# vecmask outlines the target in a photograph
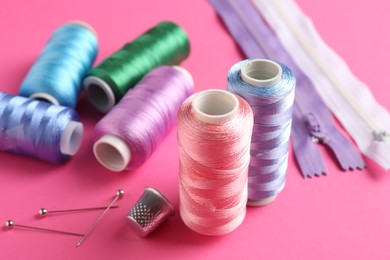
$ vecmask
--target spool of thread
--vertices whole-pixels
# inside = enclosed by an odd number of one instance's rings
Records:
[[[45,101],[54,104],[74,108],[78,100],[82,86],[82,82],[87,73],[92,66],[97,54],[97,38],[92,28],[84,22],[75,21],[64,25],[55,30],[45,47],[23,81],[20,88],[19,95]]]
[[[0,151],[6,151],[21,154],[54,163],[64,163],[73,155],[78,151],[82,140],[83,132],[83,126],[76,112],[72,109],[65,107],[49,104],[49,103],[18,96],[14,96],[6,93],[0,92]]]
[[[231,232],[241,224],[246,213],[248,169],[250,154],[250,142],[253,124],[253,114],[250,107],[245,100],[229,92],[221,90],[206,90],[193,95],[184,102],[178,113],[178,137],[180,156],[180,214],[183,221],[189,228],[201,234],[212,236],[221,235]]]
[[[126,93],[131,88],[135,86],[138,81],[152,69],[162,65],[177,65],[189,55],[190,48],[188,38],[185,31],[176,24],[169,22],[161,22],[116,52],[90,71],[88,76],[84,81],[84,88],[88,99],[93,106],[99,111],[103,113],[110,111],[113,107]]]
[[[227,80],[228,82],[227,88],[228,90],[241,96],[250,104],[254,114],[254,125],[251,146],[251,158],[249,170],[248,193],[248,205],[253,206],[260,206],[272,202],[285,186],[286,175],[288,160],[288,153],[292,116],[292,108],[294,101],[295,78],[290,69],[283,65],[270,60],[262,59],[250,59],[235,64],[229,71]]]
[[[161,66],[151,71],[139,82],[135,88],[131,89],[114,109],[109,112],[97,125],[95,129],[95,141],[93,149],[95,156],[100,163],[107,168],[113,171],[121,171],[125,169],[131,170],[140,166],[149,158],[158,145],[176,123],[177,113],[180,106],[185,99],[193,93],[193,83],[191,75],[185,70],[179,67]]]

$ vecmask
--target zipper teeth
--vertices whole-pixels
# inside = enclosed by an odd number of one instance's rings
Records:
[[[295,132],[297,142],[303,142],[305,149],[300,152],[295,154],[302,174],[305,177],[319,176],[323,174],[327,175],[327,169],[317,148],[318,142],[322,143],[330,148],[336,156],[338,163],[345,166],[344,168],[354,169],[361,168],[361,163],[357,164],[357,159],[352,156],[352,158],[345,154],[343,146],[336,146],[328,142],[332,135],[332,131],[337,131],[337,130],[324,123],[315,111],[320,108],[328,111],[328,109],[324,103],[322,108],[317,106],[313,107],[309,106],[314,109],[309,109],[297,93],[294,105],[296,109],[294,113],[300,118],[301,122],[299,123],[304,130],[299,133]],[[241,9],[240,2],[236,2],[232,0],[228,0],[224,3],[230,7],[247,32],[247,37],[252,37],[258,48],[259,48],[269,57],[273,56],[273,51],[259,34],[255,23],[246,15],[245,10]],[[319,125],[317,131],[315,129],[309,130],[310,126],[311,126],[305,117],[308,113],[314,116],[315,125]],[[293,141],[294,150],[296,151],[296,143]],[[362,161],[359,154],[356,151],[357,157]],[[308,79],[301,83],[306,85]]]
[[[228,3],[239,17],[244,24],[246,28],[254,38],[256,41],[256,42],[267,56],[270,57],[272,52],[269,51],[267,47],[263,44],[261,39],[257,36],[256,30],[246,18],[245,16],[235,2],[235,0],[227,0]]]
[[[322,158],[317,149],[317,144],[312,141],[313,136],[309,133],[303,138],[310,138],[310,141],[308,143],[311,148],[309,149],[314,149],[315,152],[310,153],[310,156],[306,156],[309,154],[296,154],[299,166],[302,174],[304,178],[325,175],[327,175],[327,169],[324,163]],[[272,52],[267,45],[263,43],[262,39],[257,35],[256,29],[250,21],[246,17],[243,13],[235,0],[227,0],[226,4],[230,6],[248,31],[251,36],[253,37],[259,48],[263,51],[266,56],[271,57]],[[297,106],[297,110],[301,118],[303,118],[304,110],[308,110],[303,107],[303,104],[298,105],[297,94],[295,98],[294,106]]]
[[[299,28],[295,23],[288,15],[284,9],[281,5],[278,0],[270,0],[276,10],[280,15],[280,17],[284,20],[285,24],[290,30],[303,48],[306,53],[311,57],[319,68],[323,71],[326,76],[333,84],[339,92],[344,98],[351,106],[360,116],[369,127],[376,133],[380,132],[376,124],[362,108],[355,101],[345,89],[342,82],[337,78],[331,70],[317,53],[315,49],[311,46]],[[254,4],[258,7],[259,4],[257,0],[254,0]]]
[[[252,25],[246,18],[246,17],[242,12],[235,2],[234,0],[227,0],[228,4],[233,8],[235,12],[239,17],[252,36],[256,41],[267,56],[270,57],[272,56],[270,51],[268,49],[262,42],[263,42],[257,35],[256,30]],[[302,115],[308,114],[304,112],[306,111],[310,111],[301,104],[305,104],[304,103],[300,101],[298,96],[297,94],[295,98],[296,100],[295,104],[298,108]],[[319,138],[314,135],[314,134],[310,133],[312,137],[314,137],[323,142],[323,138]],[[314,114],[316,114],[311,111],[309,112]]]
[[[270,50],[269,52],[268,47],[261,43],[263,42],[257,35],[256,30],[252,25],[246,18],[246,17],[242,12],[235,2],[234,0],[227,0],[228,4],[232,7],[252,36],[256,41],[264,52],[268,57],[272,56]],[[301,112],[302,116],[306,114],[305,111],[309,111],[316,116],[314,112],[309,110],[302,105],[304,103],[299,101],[299,98],[297,94],[295,98],[296,100],[295,105],[297,106],[299,111]],[[314,134],[310,132],[311,137],[316,139],[321,142],[325,144],[326,142],[324,141],[328,138],[327,136],[323,137],[319,137]],[[321,126],[320,122],[318,122]]]

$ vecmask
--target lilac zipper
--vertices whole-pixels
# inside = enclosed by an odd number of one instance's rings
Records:
[[[321,142],[329,147],[333,152],[343,170],[354,169],[362,169],[365,165],[363,159],[359,153],[355,148],[338,130],[334,125],[331,114],[326,106],[314,88],[312,83],[302,71],[297,67],[292,59],[283,47],[272,30],[266,24],[251,4],[246,0],[210,0],[215,10],[222,19],[231,34],[237,43],[248,58],[262,58],[266,57],[271,58],[283,63],[293,71],[297,79],[296,96],[293,113],[292,135],[294,154],[298,162],[301,172],[304,177],[311,177],[315,175],[327,174],[327,170],[317,146],[317,143]]]

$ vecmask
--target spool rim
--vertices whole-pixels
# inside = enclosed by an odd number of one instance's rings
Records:
[[[87,98],[94,108],[103,113],[109,112],[115,105],[116,101],[115,94],[107,83],[103,80],[97,77],[93,76],[89,76],[83,80],[83,84],[84,90]]]
[[[74,24],[85,28],[89,30],[96,36],[97,36],[97,32],[96,31],[89,23],[79,20],[73,20],[67,23],[70,24]]]
[[[242,80],[248,84],[255,87],[260,87],[271,86],[277,84],[281,80],[283,71],[281,66],[277,63],[271,60],[265,59],[252,59],[244,63],[240,70]]]
[[[41,92],[37,92],[32,94],[31,94],[29,98],[34,99],[40,100],[46,102],[48,102],[54,105],[60,105],[59,101],[53,96],[47,93]]]
[[[191,105],[194,116],[199,120],[205,123],[212,124],[222,124],[227,122],[231,120],[237,114],[239,105],[239,100],[234,94],[224,90],[214,89],[206,90],[197,93]]]
[[[61,136],[60,141],[60,150],[62,154],[68,155],[72,156],[72,155],[76,154],[80,147],[82,142],[84,128],[83,130],[83,124],[80,122],[74,121],[70,121],[66,127],[65,128]]]
[[[258,200],[252,200],[248,199],[247,204],[249,206],[257,207],[259,206],[263,206],[268,204],[272,202],[276,199],[277,195],[276,195],[266,198]]]
[[[102,136],[99,140],[95,142],[93,146],[93,150],[95,157],[98,161],[101,164],[109,170],[117,172],[125,170],[128,164],[131,160],[132,154],[130,149],[126,143],[123,139],[117,136],[111,134],[107,134]]]
[[[192,87],[194,86],[194,80],[192,76],[188,70],[180,66],[175,66],[177,65],[173,66],[172,67],[182,73],[189,81]]]

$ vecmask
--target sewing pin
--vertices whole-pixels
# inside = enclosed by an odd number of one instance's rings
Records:
[[[91,226],[81,239],[77,244],[77,248],[78,247],[82,244],[85,239],[89,234],[95,227],[100,221],[108,211],[113,205],[116,201],[124,195],[124,191],[121,189],[120,189],[116,191],[116,196],[113,200],[102,213],[97,219]]]
[[[39,215],[43,217],[49,214],[53,214],[64,213],[71,212],[88,211],[99,210],[106,209],[106,205],[105,207],[100,207],[84,208],[74,209],[56,210],[50,210],[50,211],[45,208],[41,208],[39,211]],[[118,206],[113,206],[110,208],[118,208]]]
[[[36,230],[52,232],[64,234],[68,235],[79,236],[84,236],[84,234],[82,234],[70,232],[58,230],[55,230],[43,228],[38,227],[28,226],[23,225],[15,224],[13,220],[7,220],[5,224],[5,228],[6,227],[10,229],[14,227],[18,227],[23,228]]]

